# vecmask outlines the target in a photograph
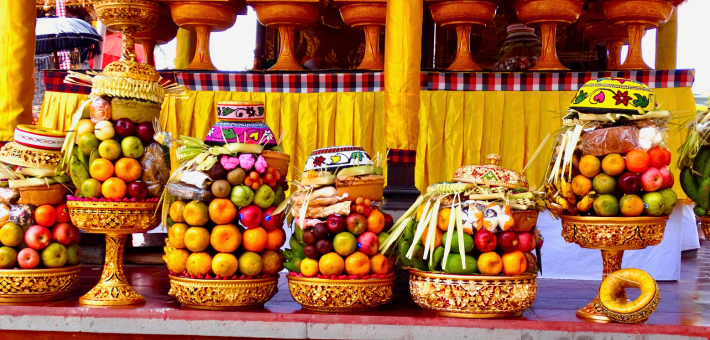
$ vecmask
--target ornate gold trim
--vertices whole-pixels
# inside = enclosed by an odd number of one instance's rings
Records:
[[[296,302],[300,303],[303,309],[319,312],[337,313],[342,312],[358,312],[372,310],[389,302],[392,297],[395,277],[381,279],[353,280],[335,280],[299,277],[287,275],[289,291]]]
[[[49,301],[62,299],[67,297],[69,293],[77,287],[80,279],[81,265],[50,269],[12,269],[0,270],[0,303],[23,303]]]
[[[568,243],[575,243],[584,248],[612,250],[630,250],[643,249],[649,246],[658,245],[662,240],[668,216],[656,217],[598,217],[566,216],[562,215],[561,219],[562,223],[562,236]]]
[[[67,201],[67,204],[72,222],[79,228],[91,233],[106,233],[106,232],[127,234],[136,233],[144,233],[156,227],[160,224],[161,213],[155,211],[158,207],[158,202],[127,202],[123,201],[115,202],[87,201]]]
[[[537,286],[536,280],[537,274],[514,276],[486,276],[438,274],[409,269],[410,275],[410,292],[414,301],[421,307],[443,316],[470,318],[501,318],[519,316],[523,311],[531,306],[536,296]]]
[[[279,274],[264,278],[239,280],[210,280],[182,278],[170,275],[170,290],[168,294],[174,297],[186,307],[196,309],[219,310],[235,310],[259,308],[273,297],[278,291],[278,284]]]

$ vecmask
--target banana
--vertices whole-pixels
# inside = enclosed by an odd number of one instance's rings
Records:
[[[571,188],[571,184],[562,176],[562,178],[560,178],[560,194],[570,202],[570,204],[575,204],[576,198]]]
[[[101,158],[99,154],[99,153],[98,149],[93,149],[90,154],[89,161],[89,167],[93,162],[93,161],[99,158]]]
[[[589,211],[592,207],[595,197],[596,199],[596,193],[593,191],[591,191],[588,193],[580,199],[576,206],[579,211],[581,212],[585,212]]]
[[[90,178],[88,171],[84,165],[80,161],[75,158],[77,157],[72,157],[72,160],[70,164],[71,179],[77,189],[81,190],[81,187],[84,182],[85,181]]]
[[[569,203],[564,197],[560,196],[556,196],[554,199],[554,203],[557,203],[563,210],[568,211],[569,211],[570,205]]]
[[[550,202],[546,202],[546,207],[547,205],[548,210],[554,214],[558,215],[562,215],[564,213],[564,209],[559,205],[555,203]]]

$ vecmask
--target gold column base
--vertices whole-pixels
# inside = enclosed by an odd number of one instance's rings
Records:
[[[118,306],[138,304],[145,302],[145,298],[134,290],[129,283],[125,276],[123,265],[124,261],[124,251],[127,234],[122,234],[108,233],[106,236],[106,250],[105,263],[101,278],[98,284],[87,293],[79,298],[79,303],[84,305],[105,306]]]

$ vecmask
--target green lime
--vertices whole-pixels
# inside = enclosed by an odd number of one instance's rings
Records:
[[[473,250],[474,246],[473,242],[473,238],[470,234],[463,233],[464,247],[464,252],[467,253]],[[451,253],[459,253],[459,248],[458,233],[454,232],[452,236],[451,247]],[[448,236],[448,232],[445,232],[442,238],[442,244],[446,244]]]
[[[447,259],[446,268],[443,269],[445,273],[453,274],[468,275],[473,274],[477,272],[477,260],[473,256],[469,255],[465,255],[466,269],[463,269],[461,258],[459,254],[450,253]]]

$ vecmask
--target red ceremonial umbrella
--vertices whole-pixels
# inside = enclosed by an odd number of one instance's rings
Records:
[[[118,60],[121,58],[123,41],[122,36],[119,32],[107,32],[104,41],[102,64],[104,67],[110,63]],[[143,56],[144,54],[142,45],[135,43],[135,49],[136,53],[138,62],[143,62]],[[93,68],[93,59],[91,65]]]

